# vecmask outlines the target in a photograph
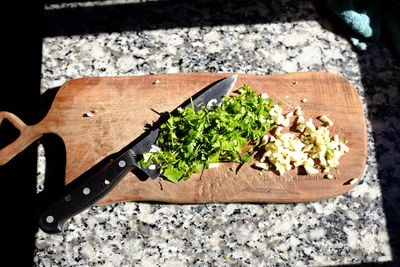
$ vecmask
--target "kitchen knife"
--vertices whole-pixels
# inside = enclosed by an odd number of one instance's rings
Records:
[[[57,233],[63,230],[64,223],[70,218],[93,205],[105,195],[129,172],[136,167],[141,170],[149,177],[155,179],[160,175],[158,167],[150,169],[148,168],[142,168],[138,162],[140,157],[144,153],[149,152],[156,141],[159,133],[159,127],[142,138],[130,148],[115,159],[110,161],[107,165],[95,174],[85,179],[55,202],[52,206],[40,215],[39,220],[39,225],[42,230],[48,233]],[[217,82],[211,85],[206,89],[191,97],[182,108],[193,106],[195,110],[210,104],[215,105],[223,101],[225,95],[229,94],[237,79],[237,75],[233,75]]]

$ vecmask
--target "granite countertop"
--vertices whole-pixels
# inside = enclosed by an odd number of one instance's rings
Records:
[[[253,266],[280,265],[336,265],[394,261],[398,256],[399,220],[399,134],[399,64],[383,42],[363,53],[355,51],[344,37],[336,33],[321,13],[309,1],[273,1],[266,6],[261,0],[250,6],[244,1],[229,1],[226,13],[218,10],[222,7],[220,1],[201,1],[197,4],[181,3],[165,6],[161,3],[130,1],[105,1],[97,10],[87,3],[46,6],[45,14],[47,25],[47,36],[43,40],[41,89],[43,93],[72,79],[90,76],[116,76],[187,72],[222,72],[226,73],[271,74],[312,71],[325,71],[344,76],[354,85],[362,100],[367,119],[368,137],[368,154],[366,170],[359,185],[344,195],[332,199],[310,203],[290,204],[220,204],[186,205],[129,202],[92,207],[71,219],[63,233],[51,236],[39,230],[36,236],[34,263],[40,266]],[[165,13],[167,17],[174,13],[173,19],[158,19],[154,22],[127,16],[127,12],[136,8],[152,13],[144,17]],[[107,22],[108,15],[123,11],[120,21],[111,20],[103,29],[94,23]],[[44,179],[43,164],[39,164],[39,181]],[[73,18],[77,19],[67,29],[63,23]],[[65,15],[61,22],[53,19],[61,14]],[[215,16],[211,16],[209,10],[217,10]]]

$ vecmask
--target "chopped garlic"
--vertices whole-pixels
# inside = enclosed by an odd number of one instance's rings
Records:
[[[354,178],[352,179],[347,183],[354,185],[352,184],[356,184],[359,180],[358,178]]]
[[[276,124],[281,125],[284,123],[285,123],[285,118],[282,114],[282,108],[278,105],[274,105],[274,107],[270,110],[270,114],[272,118],[272,119]]]
[[[150,164],[148,167],[149,170],[156,170],[157,168],[158,167],[154,164]]]
[[[290,112],[285,115],[285,119],[291,119],[289,118],[293,117],[294,113],[293,115],[293,112]]]
[[[306,127],[305,124],[298,124],[296,128],[298,131],[303,132],[304,132]]]
[[[318,170],[317,169],[313,167],[308,165],[304,165],[305,171],[306,169],[307,174],[309,174],[309,175],[318,173]]]
[[[349,152],[350,148],[349,150],[349,147],[342,142],[339,143],[340,149],[340,150],[344,152],[345,153]]]
[[[283,128],[280,126],[278,126],[275,131],[275,135],[277,136],[281,135],[281,132]]]
[[[294,114],[299,116],[302,115],[303,115],[303,114],[302,110],[300,106],[297,106],[295,109],[295,110]]]
[[[261,162],[257,162],[256,161],[255,166],[263,170],[269,170],[268,164],[266,163]]]
[[[215,168],[219,167],[220,163],[216,162],[218,163],[209,163],[208,165],[208,169]]]
[[[269,138],[271,138],[267,135],[264,135],[261,142],[261,145],[265,145],[269,142]]]
[[[212,107],[218,104],[218,103],[217,99],[211,99],[211,101],[210,99],[206,105],[208,107]]]
[[[271,115],[273,119],[278,125],[273,136],[264,136],[262,141],[265,151],[260,160],[260,166],[265,166],[267,159],[270,164],[274,165],[281,176],[287,171],[295,167],[303,166],[306,171],[309,175],[318,173],[320,168],[325,173],[338,166],[340,157],[349,151],[349,147],[345,143],[340,141],[338,135],[330,136],[330,131],[328,127],[321,126],[317,128],[313,123],[312,117],[306,121],[302,115],[298,115],[296,123],[296,129],[302,133],[298,138],[292,133],[282,133],[283,126],[288,126],[290,119],[293,115],[293,111],[283,116],[282,109],[277,105],[271,109]],[[317,118],[330,126],[334,123],[327,117],[323,115]],[[300,109],[296,109],[294,113],[298,114]],[[329,173],[327,177],[332,177]]]
[[[151,153],[159,151],[161,151],[161,148],[155,145],[151,145],[149,152]]]
[[[325,115],[320,115],[322,116],[318,117],[319,120],[329,125],[330,126],[334,125],[333,124],[333,122]]]
[[[301,115],[297,117],[297,124],[301,124],[305,123],[305,120],[303,116]]]
[[[313,123],[311,117],[309,120],[305,122],[305,133],[308,134],[309,134],[315,131],[316,129]]]

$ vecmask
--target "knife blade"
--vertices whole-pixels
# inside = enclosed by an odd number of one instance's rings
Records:
[[[116,158],[112,160],[92,176],[87,177],[72,189],[70,190],[57,200],[45,211],[39,217],[39,227],[44,231],[48,233],[57,233],[63,231],[65,222],[72,217],[93,205],[115,187],[124,176],[135,168],[139,169],[149,177],[155,179],[160,175],[158,167],[150,169],[141,167],[138,161],[140,156],[144,153],[149,152],[157,140],[159,132],[159,127],[146,135],[133,145]],[[203,106],[220,104],[223,100],[225,95],[229,94],[237,80],[237,74],[218,81],[210,85],[203,90],[193,96],[182,105],[181,108],[192,107],[197,110]]]

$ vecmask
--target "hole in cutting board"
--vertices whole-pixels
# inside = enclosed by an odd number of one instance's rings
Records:
[[[0,127],[0,149],[1,149],[12,143],[14,141],[20,136],[20,132],[9,120],[5,119],[1,122]]]

